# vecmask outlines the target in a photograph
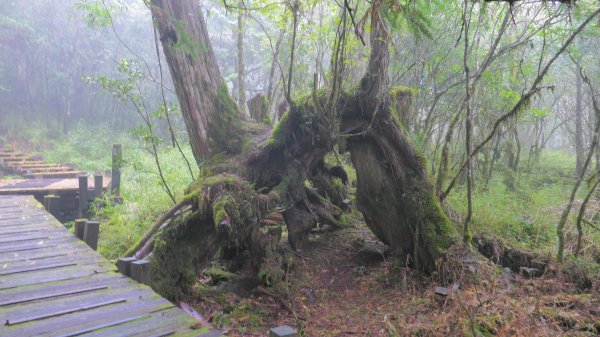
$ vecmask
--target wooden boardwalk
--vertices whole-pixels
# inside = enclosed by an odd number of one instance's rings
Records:
[[[42,195],[55,194],[62,194],[66,192],[79,192],[79,180],[76,178],[37,178],[35,179],[12,179],[6,180],[0,179],[0,195],[34,195],[38,194]],[[110,184],[110,179],[106,178],[103,181],[103,190],[107,190]],[[94,183],[92,178],[89,184],[88,188],[91,193],[94,189]]]
[[[194,329],[199,323],[168,301],[153,292],[151,288],[136,282],[116,272],[116,267],[75,237],[54,218],[48,214],[34,198],[29,196],[0,196],[0,337],[59,336],[137,336],[141,337],[164,336],[201,336],[206,337],[221,336],[218,331],[210,331],[205,327]]]

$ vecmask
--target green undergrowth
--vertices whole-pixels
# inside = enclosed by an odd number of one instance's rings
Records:
[[[565,153],[556,151],[543,154],[538,163],[529,168],[525,168],[518,174],[499,164],[487,189],[483,188],[484,183],[480,181],[476,182],[476,188],[473,195],[473,229],[475,233],[497,235],[513,246],[530,249],[544,253],[554,254],[557,246],[556,227],[575,182],[575,157]],[[459,186],[449,196],[447,200],[452,209],[462,215],[466,214],[466,186]],[[569,234],[572,238],[576,237],[575,221],[579,207],[574,207],[567,225]],[[589,242],[600,244],[600,234],[586,226],[586,237]],[[589,188],[583,183],[576,197],[576,201],[584,198]]]
[[[100,209],[97,215],[102,221],[99,248],[100,252],[105,256],[112,259],[120,256],[141,238],[148,228],[168,210],[174,205],[164,189],[153,157],[138,144],[130,148],[124,147],[123,151],[124,155],[125,166],[122,172],[122,194],[124,201],[122,205],[113,205]],[[164,176],[177,201],[184,197],[185,189],[191,184],[192,179],[186,165],[177,149],[165,146],[159,149],[159,157]],[[184,152],[189,159],[194,160],[191,151],[187,145]],[[194,162],[192,161],[195,177],[198,173]]]
[[[114,135],[107,127],[101,126],[89,127],[82,123],[65,135],[56,135],[42,126],[23,129],[21,133],[9,135],[24,151],[42,156],[47,162],[54,163],[69,164],[91,175],[101,173],[109,176],[111,168],[112,143],[120,143],[123,147],[123,162],[121,186],[122,204],[111,204],[109,198],[102,201],[105,206],[94,210],[95,218],[101,221],[98,251],[108,259],[116,259],[140,239],[148,228],[170,208],[174,205],[162,186],[154,158],[145,144],[126,133]],[[177,200],[183,198],[186,189],[192,181],[189,171],[178,150],[171,147],[169,142],[159,145],[159,157],[164,176]],[[181,142],[185,154],[190,161],[196,178],[198,175],[198,170],[187,142]]]

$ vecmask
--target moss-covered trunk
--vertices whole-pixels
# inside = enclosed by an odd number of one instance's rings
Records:
[[[444,214],[434,194],[434,190],[426,170],[426,160],[418,153],[397,116],[402,116],[402,111],[394,112],[383,99],[376,115],[370,116],[345,115],[344,122],[353,126],[349,144],[353,164],[356,170],[357,180],[357,205],[369,227],[378,238],[389,245],[394,255],[402,257],[412,265],[422,270],[429,271],[435,270],[435,261],[446,249],[456,241],[455,227]]]
[[[242,138],[240,124],[242,117],[237,106],[233,100],[221,75],[210,41],[201,8],[195,0],[151,0],[150,5],[153,18],[160,34],[160,38],[186,126],[192,150],[198,164],[214,153],[225,151],[236,153],[242,148]]]
[[[353,93],[317,93],[291,103],[287,112],[269,133],[269,126],[246,123],[231,128],[233,121],[240,121],[239,112],[221,81],[208,100],[197,101],[189,107],[208,103],[211,111],[221,113],[209,115],[209,145],[219,139],[221,148],[227,148],[247,137],[246,147],[240,154],[233,151],[207,159],[203,168],[204,176],[190,188],[186,201],[187,205],[150,240],[137,246],[152,246],[156,282],[161,289],[183,289],[183,293],[189,292],[195,274],[213,262],[232,271],[246,270],[256,275],[268,258],[276,255],[282,228],[268,219],[271,214],[281,212],[287,228],[289,244],[296,249],[304,248],[311,230],[319,223],[339,227],[345,226],[341,219],[347,176],[341,167],[326,167],[324,159],[342,138],[348,139],[349,149],[357,175],[357,204],[368,225],[378,238],[388,244],[396,256],[408,259],[417,268],[430,272],[435,269],[435,261],[456,239],[455,228],[445,216],[436,199],[425,168],[425,160],[418,154],[401,122],[409,107],[410,90],[389,90],[387,78],[387,33],[379,14],[380,0],[375,0],[371,14],[371,55],[367,72]],[[171,39],[168,28],[177,28],[154,8],[163,39]],[[191,6],[191,0],[174,3],[161,0],[152,0],[153,6],[164,7],[181,14],[180,2]],[[207,84],[186,82],[187,74],[171,71],[184,77],[173,77],[176,85],[184,87]],[[194,56],[174,55],[174,63],[195,62]],[[195,99],[195,90],[186,89],[191,95],[178,95],[179,99]],[[180,297],[180,293],[169,292],[168,297]],[[172,47],[176,40],[168,40]],[[169,62],[170,68],[178,65]]]

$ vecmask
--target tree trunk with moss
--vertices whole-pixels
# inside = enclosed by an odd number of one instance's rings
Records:
[[[168,0],[151,0],[150,7],[153,18],[160,34],[160,38],[185,122],[192,150],[198,164],[213,153],[224,151],[234,153],[238,152],[242,144],[240,125],[241,116],[237,106],[234,102],[222,77],[209,38],[205,21],[198,2],[191,0],[172,1]]]
[[[247,102],[248,111],[251,119],[257,122],[271,124],[271,121],[269,113],[269,102],[267,96],[263,94],[257,94]]]
[[[379,239],[388,244],[396,256],[427,272],[434,271],[436,261],[446,249],[456,241],[456,228],[446,217],[439,205],[425,167],[426,161],[415,148],[401,122],[410,104],[411,90],[398,88],[390,90],[387,77],[388,50],[386,29],[379,15],[379,1],[375,1],[371,14],[371,55],[367,72],[354,92],[331,95],[315,93],[290,104],[289,110],[272,130],[264,129],[270,127],[247,122],[238,134],[246,138],[241,153],[234,155],[215,155],[205,161],[207,174],[191,186],[185,201],[165,223],[154,226],[161,229],[148,242],[141,242],[134,250],[143,258],[152,250],[156,287],[169,297],[179,297],[191,290],[197,272],[216,260],[231,272],[247,271],[256,274],[275,261],[281,257],[277,251],[282,232],[281,226],[267,219],[272,213],[281,212],[287,229],[289,243],[295,249],[305,249],[310,232],[318,223],[340,228],[347,226],[343,220],[344,201],[347,197],[347,176],[342,167],[328,167],[324,159],[342,137],[347,138],[350,155],[357,174],[357,206],[364,216],[367,225]],[[192,35],[209,50],[210,44],[206,35]],[[194,62],[193,58],[172,58],[173,62]],[[165,50],[176,47],[168,40],[162,39]],[[175,9],[153,0],[154,7]],[[176,65],[176,69],[192,70],[197,67]],[[155,9],[153,15],[174,16]],[[179,100],[189,98],[178,90]],[[172,288],[183,289],[183,293],[172,293]],[[202,22],[201,13],[197,10],[197,21]],[[221,99],[229,96],[222,93],[216,96]],[[187,82],[175,87],[185,87]]]

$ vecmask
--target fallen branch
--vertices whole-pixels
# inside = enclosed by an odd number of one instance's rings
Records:
[[[184,200],[177,203],[170,209],[159,219],[155,222],[151,228],[149,229],[135,246],[129,249],[125,255],[128,256],[132,256],[135,254],[137,258],[142,258],[145,256],[138,256],[138,251],[147,244],[147,243],[162,226],[166,222],[170,219],[179,211],[185,207],[183,206],[189,206],[189,200]]]

